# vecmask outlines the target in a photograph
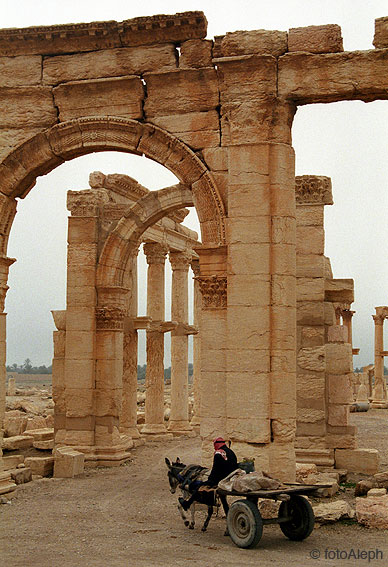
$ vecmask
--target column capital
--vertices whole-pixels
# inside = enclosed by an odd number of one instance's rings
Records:
[[[172,270],[175,271],[179,270],[184,271],[188,271],[190,265],[192,260],[192,253],[188,251],[180,252],[182,251],[170,251],[169,258]]]
[[[117,307],[97,307],[96,310],[96,326],[97,330],[123,330],[124,326],[124,321],[125,313],[124,309]]]
[[[199,277],[200,275],[200,266],[199,259],[197,258],[193,258],[190,264],[195,278]]]
[[[295,184],[296,202],[300,205],[329,205],[333,204],[331,180],[329,177],[312,175],[295,176]]]
[[[155,264],[164,264],[168,249],[167,245],[156,242],[147,242],[143,244],[143,249],[148,265]]]
[[[355,311],[348,309],[343,309],[341,313],[344,321],[350,321],[355,313]]]
[[[227,278],[222,276],[201,276],[195,278],[199,283],[203,301],[203,308],[226,308],[227,304]]]
[[[380,326],[382,326],[386,317],[380,314],[381,315],[372,315],[372,317],[374,321],[375,325]]]
[[[67,208],[73,217],[94,217],[98,216],[99,210],[101,207],[109,202],[109,195],[107,190],[103,189],[88,189],[90,190],[76,191],[67,191]]]

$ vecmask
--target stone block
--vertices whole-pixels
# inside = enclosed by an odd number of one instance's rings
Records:
[[[92,359],[95,353],[94,334],[90,331],[79,331],[67,330],[66,333],[66,352],[68,357],[74,360]],[[67,366],[66,369],[67,372]]]
[[[4,470],[8,471],[8,470],[12,469],[17,468],[18,465],[24,463],[24,456],[22,455],[8,455],[10,456],[3,455],[3,464]]]
[[[300,254],[307,255],[311,254],[322,255],[324,254],[324,231],[323,227],[317,226],[303,226],[297,225],[296,232],[297,253]]]
[[[44,441],[53,439],[54,435],[54,429],[52,428],[40,428],[42,429],[29,430],[27,435],[31,435],[33,437],[34,441]]]
[[[306,401],[314,400],[320,401],[324,399],[325,395],[325,378],[323,372],[321,376],[313,374],[299,373],[297,379],[297,393],[299,402]],[[303,405],[304,406],[308,405],[305,402]]]
[[[333,502],[319,504],[313,508],[315,519],[319,524],[332,523],[338,521],[342,519],[353,519],[355,516],[355,512],[348,502],[342,500],[338,500]]]
[[[262,244],[271,242],[271,221],[269,216],[265,215],[259,219],[256,217],[240,217],[228,219],[227,226],[228,242],[233,245],[244,244]]]
[[[256,99],[262,99],[266,97],[276,97],[276,91],[277,59],[271,55],[251,55],[247,57],[237,57],[212,60],[217,64],[218,75],[220,82],[220,93],[222,107],[227,103],[233,103],[250,102]]]
[[[214,68],[204,68],[200,69],[181,69],[169,72],[157,73],[148,73],[144,75],[147,87],[147,97],[144,106],[144,111],[147,118],[158,116],[167,116],[170,114],[181,114],[195,112],[204,112],[216,109],[219,104],[219,99],[217,75]]]
[[[327,379],[329,398],[329,403],[334,404],[349,404],[353,402],[352,387],[352,374],[345,374],[343,375],[327,375]]]
[[[275,56],[283,55],[287,50],[287,32],[274,30],[275,31],[265,30],[253,30],[251,31],[239,31],[228,33],[224,36],[221,42],[221,53],[223,57],[255,54],[259,55],[268,54]]]
[[[17,487],[15,483],[12,479],[10,474],[9,471],[0,471],[0,495],[4,495],[7,500],[13,497],[13,494],[16,488]]]
[[[18,417],[18,416],[13,417],[13,416],[8,417],[6,412],[4,419],[4,423],[3,427],[4,429],[4,433],[6,437],[11,437],[15,436],[22,435],[26,428],[28,420],[27,416],[22,416]]]
[[[365,474],[374,474],[378,471],[379,461],[379,452],[375,449],[335,449],[335,464],[336,468],[344,468],[351,472],[357,472]]]
[[[240,417],[227,417],[226,421],[228,433],[230,437],[234,442],[263,443],[269,443],[271,438],[270,431],[270,423],[268,419],[259,416],[257,417],[246,417],[243,419]]]
[[[373,497],[384,496],[387,494],[387,490],[384,488],[371,488],[367,493],[367,497]]]
[[[315,205],[297,205],[296,210],[296,220],[297,226],[314,226],[323,227],[324,219],[324,206],[319,204]]]
[[[340,325],[331,325],[328,329],[328,342],[337,343],[344,343],[348,342],[348,331],[347,327]]]
[[[324,332],[324,328],[317,326],[318,327],[310,326],[305,326],[301,328],[300,339],[300,345],[302,348],[311,347],[316,347],[323,346],[325,341]]]
[[[268,307],[258,307],[253,305],[249,307],[245,306],[230,306],[228,309],[228,322],[230,326],[230,332],[228,338],[228,348],[236,350],[240,348],[252,350],[256,349],[261,350],[267,348],[269,343],[269,311]]]
[[[326,25],[310,26],[290,29],[288,35],[288,51],[293,52],[300,51],[312,53],[328,53],[343,52],[343,45],[340,26],[333,24]]]
[[[85,456],[84,454],[69,447],[60,447],[55,450],[54,457],[54,477],[61,478],[73,478],[83,473],[84,471],[84,464]]]
[[[296,482],[301,482],[303,483],[306,478],[311,475],[316,475],[318,474],[318,470],[316,464],[312,463],[298,463],[297,461],[296,466]]]
[[[14,87],[32,85],[39,85],[41,80],[41,72],[42,60],[41,56],[20,56],[16,57],[0,57],[0,87]]]
[[[25,460],[25,465],[30,468],[33,475],[49,476],[53,473],[54,457],[52,456],[45,457],[27,457]]]
[[[324,277],[324,259],[323,255],[317,254],[304,254],[298,253],[297,256],[296,263],[297,269],[296,273],[297,277],[320,278]]]
[[[94,331],[95,327],[95,309],[90,307],[73,307],[67,310],[66,320],[68,329],[74,331]]]
[[[83,417],[93,415],[95,410],[95,394],[92,389],[78,388],[67,388],[65,392],[66,408],[66,417]]]
[[[297,320],[297,324],[300,326],[306,326],[310,327],[313,326],[322,327],[324,324],[324,306],[322,302],[316,301],[297,301],[297,310],[296,314]]]
[[[375,31],[374,35],[373,44],[377,49],[383,49],[388,48],[388,17],[383,17],[375,19]]]
[[[296,451],[296,458],[297,462],[302,463],[313,463],[319,466],[334,466],[334,451],[331,449],[301,449],[297,448]]]
[[[335,318],[335,311],[333,303],[326,301],[324,303],[324,323],[326,327],[335,326],[336,319]]]
[[[329,404],[328,409],[328,424],[334,426],[344,426],[348,425],[349,421],[349,406],[341,404]]]
[[[240,244],[234,244],[230,245],[228,253],[228,272],[232,274],[242,274],[253,275],[267,274],[269,273],[270,251],[270,246],[268,243],[260,244],[248,244],[242,243]]]
[[[388,529],[388,495],[383,496],[378,496],[365,498],[356,498],[356,516],[359,523],[369,528],[382,529]]]
[[[250,183],[234,184],[240,175],[236,172],[236,178],[230,178],[228,189],[228,209],[230,218],[235,218],[239,217],[245,219],[250,217],[263,219],[270,214],[270,193],[268,185],[267,185],[263,176],[260,184],[258,179],[258,184],[256,187]],[[252,173],[241,173],[241,177],[244,178],[253,175]]]
[[[150,122],[172,133],[185,143],[195,150],[202,149],[206,147],[217,147],[220,143],[220,134],[218,113],[214,109],[207,112],[191,112],[183,114],[174,114],[167,116],[158,116],[150,118]]]
[[[32,479],[32,473],[30,468],[29,467],[25,467],[23,468],[19,468],[11,470],[9,470],[10,475],[13,480],[17,485],[26,483],[31,481]]]
[[[192,39],[184,42],[180,45],[179,67],[182,68],[191,68],[212,67],[212,46],[213,42],[209,40]]]
[[[94,431],[88,431],[66,430],[63,439],[63,443],[74,446],[93,446],[95,439],[95,435]]]
[[[55,103],[59,110],[60,121],[65,121],[84,116],[104,116],[108,115],[119,116],[132,119],[139,119],[143,117],[142,107],[144,95],[143,85],[139,77],[127,76],[118,78],[68,82],[53,89]]]
[[[327,279],[325,283],[325,297],[326,301],[335,302],[339,302],[352,303],[354,300],[354,280],[349,278],[334,278],[332,279]]]
[[[4,87],[0,88],[0,121],[2,128],[13,128],[16,124],[19,129],[25,127],[37,127],[41,128],[53,126],[57,121],[57,116],[52,97],[51,89],[39,86],[31,86],[29,87],[18,87],[12,88]]]
[[[374,478],[378,487],[381,487],[388,488],[388,471],[383,471],[385,472],[377,473],[374,476]]]
[[[264,373],[269,372],[270,366],[270,355],[267,349],[246,349],[242,350],[241,348],[234,350],[230,348],[226,352],[227,367],[230,372],[253,372]]]
[[[296,296],[298,301],[324,301],[324,278],[316,278],[298,277],[296,280]]]
[[[94,287],[90,286],[75,286],[67,287],[67,304],[68,308],[79,307],[88,307],[95,306],[96,298],[96,292]]]
[[[328,433],[325,438],[326,442],[326,447],[334,449],[355,449],[357,444],[355,434],[344,434],[340,433],[338,434],[332,433]]]
[[[168,70],[176,68],[176,53],[174,44],[155,45],[93,51],[89,53],[82,53],[45,58],[43,64],[43,83],[54,85],[71,81],[96,79],[103,77],[120,77],[126,75],[140,75],[147,72]]]
[[[228,152],[227,148],[217,147],[219,148],[204,148],[202,152],[203,156],[208,167],[213,171],[228,171]]]
[[[276,373],[281,372],[285,373],[285,380],[289,377],[286,375],[290,373],[294,375],[296,371],[295,356],[295,349],[289,350],[285,350],[273,349],[271,356],[271,370]]]
[[[279,306],[286,306],[293,307],[295,304],[296,291],[295,282],[295,278],[291,275],[280,275],[274,274],[272,277],[272,304]],[[228,301],[229,299],[229,288],[228,290]]]
[[[42,450],[52,450],[54,447],[54,439],[50,439],[50,440],[39,441],[35,441],[33,442],[33,446],[35,449]]]
[[[12,437],[3,438],[3,442],[2,446],[3,450],[15,450],[28,448],[33,446],[33,437],[28,435],[20,435]]]
[[[309,370],[317,372],[322,372],[326,370],[325,363],[325,346],[317,346],[319,347],[301,348],[297,355],[297,364],[301,369],[305,370]]]
[[[325,345],[326,357],[326,370],[328,374],[334,374],[341,375],[354,372],[353,371],[352,349],[350,343],[339,344],[337,343],[329,343]]]

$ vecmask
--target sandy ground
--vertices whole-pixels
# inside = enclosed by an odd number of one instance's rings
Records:
[[[105,567],[109,565],[121,567],[183,566],[192,565],[203,567],[275,566],[280,565],[305,566],[372,565],[388,565],[388,539],[386,531],[369,530],[356,524],[341,523],[316,528],[308,539],[302,542],[292,542],[285,538],[277,525],[265,526],[263,536],[256,549],[246,550],[236,547],[228,537],[223,536],[225,520],[219,516],[212,519],[207,532],[202,533],[200,528],[205,517],[205,511],[197,512],[197,524],[195,530],[187,530],[179,516],[176,504],[177,496],[169,493],[165,456],[174,459],[178,456],[186,462],[199,462],[199,439],[177,439],[166,443],[148,444],[134,450],[132,461],[118,468],[88,470],[83,476],[73,480],[47,478],[20,486],[16,497],[11,502],[0,506],[0,565],[10,567]],[[383,450],[382,469],[388,469],[388,411],[376,410],[367,414],[352,414],[352,421],[360,427],[360,446],[376,447]],[[344,559],[353,550],[371,552],[370,559]]]

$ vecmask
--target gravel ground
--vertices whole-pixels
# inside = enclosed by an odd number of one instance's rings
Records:
[[[300,566],[388,565],[388,532],[363,528],[357,524],[338,523],[331,526],[316,527],[309,538],[301,542],[292,542],[285,538],[277,525],[265,526],[263,536],[257,548],[250,550],[240,549],[227,537],[223,536],[225,521],[221,515],[212,519],[207,532],[203,533],[199,529],[205,517],[205,511],[198,512],[196,530],[189,530],[184,526],[176,507],[177,495],[171,495],[168,489],[167,471],[164,461],[165,456],[174,459],[179,456],[186,462],[199,462],[200,447],[198,439],[178,439],[165,443],[148,444],[134,450],[132,461],[120,467],[89,470],[82,476],[75,479],[59,479],[49,478],[22,485],[10,504],[0,505],[0,565],[10,567],[101,567],[112,566],[123,567],[182,566],[193,565],[203,567],[277,566],[282,565]],[[388,469],[388,410],[375,410],[366,414],[353,414],[351,420],[359,426],[359,447],[375,447],[382,451],[382,469]],[[370,561],[350,557],[359,550],[370,554]]]

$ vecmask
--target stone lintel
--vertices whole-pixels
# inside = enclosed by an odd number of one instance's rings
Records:
[[[161,15],[141,17],[120,22],[112,21],[30,27],[26,28],[13,28],[0,30],[0,55],[11,56],[30,54],[53,55],[59,54],[92,51],[102,49],[146,45],[161,43],[179,43],[191,39],[201,39],[207,36],[207,21],[202,11],[189,12],[179,13],[172,15]]]
[[[319,204],[326,205],[332,205],[333,202],[331,178],[325,176],[309,175],[295,176],[295,187],[296,201],[297,205],[315,205]]]
[[[339,279],[333,279],[325,280],[325,301],[351,304],[354,300],[354,279]]]
[[[136,318],[128,317],[124,317],[124,333],[129,333],[135,330],[149,330],[151,321],[152,323],[152,318],[147,316],[142,316],[140,317],[134,317]]]
[[[182,336],[195,335],[199,333],[198,327],[184,323],[179,323],[173,332],[173,336]]]

